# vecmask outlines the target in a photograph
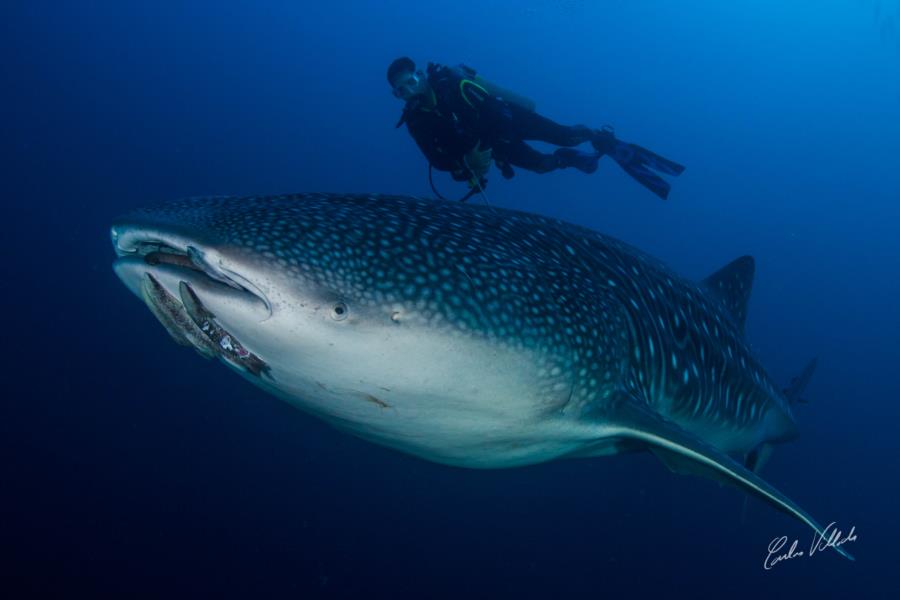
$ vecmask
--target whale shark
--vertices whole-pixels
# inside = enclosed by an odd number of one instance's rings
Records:
[[[348,194],[297,194],[276,196],[188,198],[136,210],[117,219],[111,229],[116,274],[147,306],[176,342],[220,361],[262,389],[352,435],[438,463],[471,468],[508,468],[573,457],[594,457],[650,451],[672,470],[727,482],[789,514],[824,536],[826,531],[808,513],[758,474],[773,447],[798,436],[793,409],[815,367],[813,362],[785,389],[778,387],[751,351],[743,333],[754,272],[754,259],[741,256],[701,282],[684,279],[655,258],[615,238],[563,221],[513,210],[400,196]]]

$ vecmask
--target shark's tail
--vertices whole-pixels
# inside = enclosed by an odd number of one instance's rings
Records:
[[[782,391],[792,405],[798,403],[807,403],[807,401],[802,395],[812,376],[815,371],[817,364],[817,358],[813,358],[807,365],[799,375],[793,378],[787,388]]]

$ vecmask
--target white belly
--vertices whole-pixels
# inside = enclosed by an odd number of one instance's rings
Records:
[[[572,378],[555,364],[529,351],[518,350],[459,334],[409,331],[373,339],[355,335],[351,340],[332,339],[331,343],[341,348],[333,353],[322,351],[322,344],[309,344],[316,351],[298,352],[295,343],[291,353],[268,350],[271,381],[248,378],[293,405],[361,438],[441,463],[470,467],[499,468],[545,461],[571,452],[586,442],[584,431],[560,413],[572,390]]]

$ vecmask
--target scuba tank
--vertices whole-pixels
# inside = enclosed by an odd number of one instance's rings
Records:
[[[459,66],[453,68],[460,78],[470,80],[485,89],[489,94],[509,103],[532,112],[536,109],[536,105],[533,100],[525,96],[503,87],[479,75],[476,70],[461,63]]]

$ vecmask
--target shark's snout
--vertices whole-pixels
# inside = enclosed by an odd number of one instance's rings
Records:
[[[243,330],[267,319],[272,313],[267,299],[246,278],[225,265],[216,252],[195,241],[169,232],[114,225],[111,231],[111,239],[118,257],[113,266],[115,272],[128,289],[141,298],[177,343],[193,347],[201,354],[209,358],[218,356],[230,363],[258,376],[266,371],[265,363],[230,329]]]

